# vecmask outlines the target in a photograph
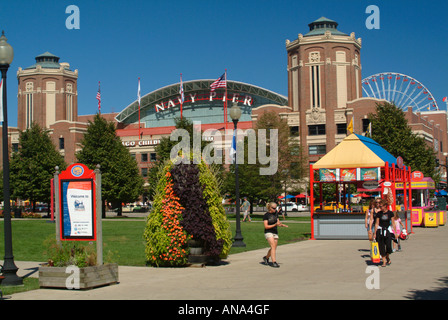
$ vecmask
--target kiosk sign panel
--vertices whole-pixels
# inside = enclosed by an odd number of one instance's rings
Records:
[[[62,208],[61,212],[62,218],[62,237],[67,239],[72,238],[83,238],[94,239],[93,201],[93,181],[69,181],[65,180],[61,182],[61,198]]]
[[[95,194],[93,185],[94,171],[81,164],[76,164],[71,166],[65,171],[60,174],[60,223],[61,233],[60,231],[61,240],[96,240],[95,215]]]

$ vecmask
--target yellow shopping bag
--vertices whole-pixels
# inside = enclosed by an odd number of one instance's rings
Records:
[[[371,244],[371,261],[374,263],[380,263],[380,256],[378,243],[376,241],[372,241]]]

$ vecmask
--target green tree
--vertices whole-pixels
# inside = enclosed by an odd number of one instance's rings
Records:
[[[153,198],[155,194],[155,190],[158,180],[157,175],[161,167],[167,159],[170,159],[170,155],[172,148],[180,142],[178,141],[171,141],[169,137],[162,137],[159,144],[156,146],[155,151],[157,155],[157,160],[152,166],[148,167],[148,182],[147,191],[151,198]],[[187,131],[190,137],[190,152],[193,152],[193,137],[194,127],[192,122],[186,118],[174,118],[176,129],[183,129]],[[213,169],[218,173],[218,178],[222,177],[223,170],[221,165],[212,164]],[[201,139],[201,144],[200,149],[201,151],[210,143]]]
[[[19,140],[19,151],[12,153],[10,165],[11,193],[14,198],[29,199],[35,206],[35,201],[49,203],[51,198],[51,180],[54,174],[56,165],[61,170],[66,169],[66,164],[61,154],[56,150],[55,146],[52,142],[47,130],[42,128],[34,122],[30,128],[20,133]]]
[[[288,189],[298,189],[294,186],[305,176],[304,162],[305,163],[299,144],[296,138],[290,134],[290,129],[285,119],[282,119],[276,112],[264,112],[258,119],[255,125],[255,129],[257,140],[260,137],[259,130],[266,129],[267,144],[266,151],[268,156],[270,156],[269,151],[270,139],[270,129],[278,129],[278,155],[277,170],[275,174],[269,175],[260,175],[260,169],[269,165],[261,165],[258,160],[255,164],[248,164],[248,139],[245,138],[244,143],[245,155],[244,164],[238,164],[240,195],[242,197],[246,196],[252,205],[256,200],[271,201],[277,201],[279,195],[284,193],[285,183]],[[225,191],[233,196],[235,192],[235,182],[234,165],[231,165],[225,179]]]
[[[126,147],[122,143],[120,139],[116,134],[115,124],[106,120],[98,114],[94,117],[93,122],[89,121],[89,125],[86,133],[81,143],[82,149],[76,154],[78,161],[93,169],[99,164],[102,176],[102,197],[108,202],[110,202],[119,207],[119,215],[121,215],[121,204],[123,203],[136,201],[143,192],[143,179],[140,174],[136,160],[131,155]]]
[[[438,181],[438,176],[435,169],[436,161],[436,156],[432,148],[428,145],[423,138],[413,133],[406,120],[404,112],[393,104],[389,103],[377,104],[376,114],[369,114],[369,119],[372,125],[372,138],[376,141],[385,149],[395,157],[401,156],[403,158],[405,165],[410,166],[413,171],[417,170],[422,172],[426,176]]]
[[[156,146],[155,150],[157,154],[157,160],[161,163],[170,158],[170,154],[173,147],[179,143],[178,141],[171,141],[169,137],[162,137],[160,143]],[[176,129],[183,129],[187,131],[190,137],[190,151],[193,152],[193,139],[194,127],[192,121],[186,118],[174,118]],[[200,148],[201,152],[209,142],[204,141],[203,142],[201,138],[201,144]]]

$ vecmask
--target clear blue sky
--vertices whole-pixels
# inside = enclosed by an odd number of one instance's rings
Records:
[[[35,56],[48,51],[60,57],[60,62],[69,62],[72,69],[79,69],[78,88],[79,114],[94,114],[97,110],[96,91],[101,80],[102,112],[118,112],[137,99],[137,78],[141,78],[142,95],[167,85],[179,82],[180,72],[184,81],[199,79],[217,79],[227,67],[229,80],[236,80],[259,86],[287,96],[287,80],[285,39],[296,40],[298,33],[307,34],[309,23],[323,16],[338,22],[340,31],[362,38],[361,62],[363,78],[381,72],[397,72],[406,74],[420,81],[432,92],[440,107],[445,108],[442,98],[448,95],[447,77],[448,71],[448,1],[385,0],[315,0],[311,1],[287,0],[266,1],[262,0],[229,0],[225,1],[203,0],[166,1],[114,0],[69,1],[59,0],[0,0],[0,30],[5,30],[6,35],[15,52],[15,57],[8,73],[8,94],[9,126],[17,126],[17,68],[33,65]],[[369,30],[364,23],[370,15],[365,13],[367,5],[376,4],[380,10],[380,30]],[[65,24],[69,14],[64,13],[70,4],[77,5],[80,11],[80,30],[68,30]]]

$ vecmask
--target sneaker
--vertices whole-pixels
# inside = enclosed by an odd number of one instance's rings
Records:
[[[264,255],[263,260],[264,264],[268,265],[269,263],[269,259],[265,256]]]
[[[279,268],[280,267],[277,262],[274,262],[270,265],[275,268]]]

